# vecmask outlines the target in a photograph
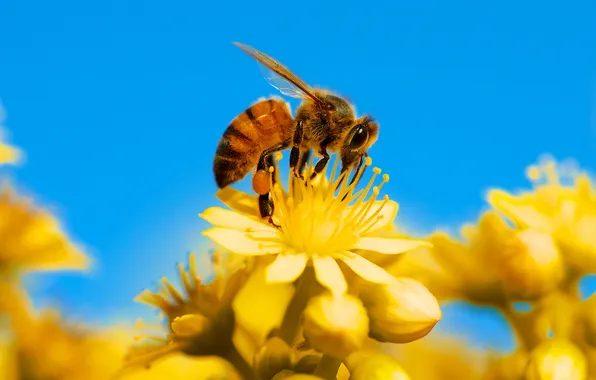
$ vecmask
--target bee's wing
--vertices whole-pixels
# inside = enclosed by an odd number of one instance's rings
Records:
[[[295,98],[301,99],[312,98],[302,90],[285,79],[274,71],[263,64],[259,62],[257,63],[262,74],[266,81],[272,86],[278,90],[284,95],[289,96]]]
[[[266,80],[283,94],[291,97],[303,99],[309,98],[318,103],[324,102],[314,95],[309,85],[308,85],[288,69],[267,55],[249,46],[236,42],[234,44],[258,61],[260,69]]]

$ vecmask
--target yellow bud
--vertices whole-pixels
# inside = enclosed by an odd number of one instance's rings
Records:
[[[423,284],[413,279],[403,277],[397,278],[395,282],[389,285],[373,284],[366,284],[362,290],[360,296],[368,312],[370,320],[370,336],[378,341],[396,343],[407,343],[421,338],[428,334],[442,317],[442,313],[438,301]]]
[[[405,371],[395,359],[385,354],[373,354],[361,358],[355,363],[354,367],[349,369],[351,374],[349,380],[383,380],[387,379],[396,380],[411,380]]]
[[[361,348],[368,335],[369,320],[360,300],[350,295],[335,296],[331,295],[323,295],[312,298],[309,302],[304,313],[303,325],[305,337],[313,348],[325,354],[338,358],[343,358]]]
[[[558,339],[554,338],[542,343],[532,352],[526,372],[526,380],[585,380],[587,376],[587,362],[581,350],[568,341]]]
[[[176,318],[172,321],[171,326],[172,331],[178,336],[184,338],[199,334],[204,331],[209,325],[209,319],[199,314],[187,314]]]
[[[529,229],[517,232],[506,247],[500,264],[499,273],[505,289],[515,298],[526,300],[532,300],[555,289],[563,277],[564,273],[564,266],[562,258],[550,234]]]
[[[271,379],[276,373],[292,367],[291,358],[291,348],[281,339],[277,337],[270,338],[254,357],[254,370],[264,379]]]

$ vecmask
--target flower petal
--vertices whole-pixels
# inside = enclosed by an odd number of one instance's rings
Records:
[[[286,247],[278,240],[276,236],[272,234],[268,237],[264,236],[264,232],[259,232],[259,238],[254,237],[258,234],[249,232],[245,232],[224,228],[216,227],[203,231],[203,234],[221,246],[235,253],[245,255],[259,255],[274,254],[282,252]]]
[[[384,228],[390,225],[394,220],[398,212],[399,206],[395,201],[375,201],[365,215],[362,220],[367,221],[375,214],[374,218],[369,222],[362,225],[362,230],[366,230],[366,235]]]
[[[266,282],[266,267],[260,264],[255,267],[248,280],[240,290],[234,299],[232,305],[235,312],[236,321],[237,325],[247,330],[252,338],[258,346],[262,345],[272,329],[280,326],[284,315],[288,305],[294,295],[295,289],[293,285],[288,283],[279,283],[271,284]]]
[[[226,187],[217,191],[216,196],[219,199],[227,206],[240,213],[245,214],[250,216],[259,217],[258,210],[258,205],[256,197],[235,189],[228,187]]]
[[[233,229],[246,232],[255,231],[267,231],[276,232],[275,228],[262,222],[239,212],[218,207],[211,207],[206,209],[203,213],[199,214],[199,216],[215,226]]]
[[[340,259],[345,263],[356,273],[365,280],[372,283],[389,284],[395,282],[395,278],[382,268],[360,256],[351,252],[346,252],[346,256]]]
[[[541,212],[540,207],[536,202],[531,202],[525,201],[512,195],[500,190],[492,190],[487,194],[487,199],[491,206],[504,214],[512,220],[523,225],[548,232],[552,232],[553,227],[551,219],[548,216]]]
[[[352,248],[378,252],[384,254],[399,254],[421,247],[432,247],[432,245],[428,242],[420,240],[400,238],[382,237],[361,237]]]
[[[295,281],[303,272],[306,266],[308,258],[304,253],[300,253],[296,254],[282,254],[278,255],[274,262],[267,267],[267,283],[283,283]]]
[[[347,289],[347,284],[344,276],[335,259],[328,256],[323,256],[319,257],[315,257],[313,261],[316,277],[319,283],[336,295],[346,293]]]

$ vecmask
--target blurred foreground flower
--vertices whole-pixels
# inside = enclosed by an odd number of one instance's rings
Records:
[[[115,374],[122,362],[128,341],[131,336],[130,329],[119,327],[104,329],[95,328],[64,322],[56,310],[46,310],[40,313],[33,310],[25,293],[14,284],[5,284],[1,287],[3,308],[9,312],[11,331],[4,343],[4,361],[13,374],[0,373],[9,380],[23,379],[32,380],[58,379],[63,380],[106,380]]]
[[[91,263],[88,257],[63,233],[57,220],[48,212],[35,208],[30,201],[17,195],[9,185],[5,184],[0,190],[0,276],[16,273],[23,270],[43,271],[48,270],[76,270],[87,269]]]
[[[191,356],[221,356],[240,366],[240,373],[251,370],[236,349],[233,342],[236,324],[232,301],[249,276],[245,267],[240,267],[230,274],[220,273],[209,285],[203,284],[197,274],[196,255],[190,254],[188,271],[179,263],[179,272],[185,294],[181,295],[167,279],[162,279],[163,285],[158,293],[153,293],[147,290],[137,297],[137,301],[142,302],[159,309],[165,317],[169,331],[166,336],[147,336],[146,341],[132,348],[128,354],[125,369],[139,365],[148,366],[157,360],[175,353]]]
[[[367,281],[388,284],[393,281],[393,277],[376,265],[353,252],[359,250],[375,251],[384,254],[399,254],[421,246],[428,246],[428,242],[376,234],[394,221],[398,208],[397,203],[389,201],[387,197],[382,201],[375,201],[383,184],[390,179],[384,174],[382,183],[376,188],[374,181],[380,170],[375,167],[373,177],[363,191],[355,192],[357,181],[348,186],[344,180],[348,173],[335,177],[339,160],[336,158],[329,183],[323,172],[313,184],[309,180],[303,181],[290,176],[287,193],[278,182],[272,185],[272,196],[275,207],[274,220],[281,228],[275,228],[258,217],[255,197],[229,188],[221,189],[217,195],[231,210],[215,207],[208,208],[200,216],[215,226],[203,233],[210,239],[233,252],[245,255],[274,255],[275,259],[267,269],[268,282],[292,282],[299,278],[307,266],[312,262],[318,282],[335,294],[346,293],[347,283],[336,260],[341,262]],[[305,177],[309,179],[312,165],[307,170]],[[278,163],[272,171],[278,174]],[[372,165],[369,158],[365,165]],[[372,196],[367,198],[372,189]]]

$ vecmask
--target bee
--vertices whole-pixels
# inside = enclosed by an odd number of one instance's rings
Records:
[[[353,168],[354,173],[351,184],[363,166],[367,151],[378,138],[379,125],[368,115],[357,117],[353,105],[343,98],[329,91],[311,87],[288,69],[269,56],[249,46],[236,42],[234,44],[256,60],[264,74],[266,80],[282,94],[303,101],[297,108],[295,117],[292,116],[289,104],[279,97],[272,97],[258,101],[234,118],[225,131],[218,144],[213,164],[213,169],[217,186],[221,189],[241,180],[256,166],[252,181],[253,190],[259,195],[259,210],[261,217],[268,218],[271,223],[274,207],[270,193],[270,186],[276,175],[271,176],[269,168],[273,163],[273,153],[290,148],[290,169],[296,177],[304,179],[303,169],[313,150],[320,157],[315,166],[310,178],[312,180],[324,170],[330,158],[330,153],[339,153],[342,165],[340,174]]]

